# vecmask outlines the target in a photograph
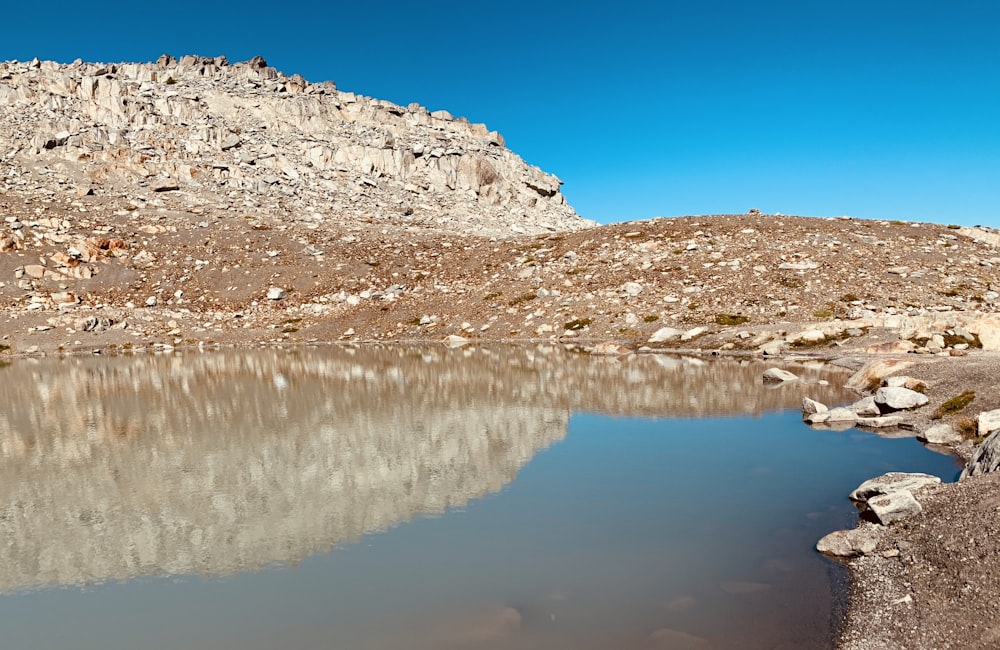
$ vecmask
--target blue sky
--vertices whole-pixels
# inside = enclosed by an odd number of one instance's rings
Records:
[[[338,88],[401,103],[418,102],[433,110],[443,108],[500,131],[515,152],[565,181],[563,192],[580,214],[604,223],[658,216],[742,212],[754,206],[764,211],[817,216],[839,215],[1000,226],[1000,3],[993,0],[943,2],[882,0],[701,0],[619,3],[595,2],[538,3],[518,0],[490,3],[300,3],[105,3],[46,2],[44,16],[29,2],[5,7],[0,59],[155,60],[161,53],[223,55],[236,62],[259,54],[284,73],[337,82]]]

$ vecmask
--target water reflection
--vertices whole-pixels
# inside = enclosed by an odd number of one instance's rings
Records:
[[[553,347],[455,350],[394,348],[240,351],[130,358],[81,358],[20,361],[3,370],[0,400],[0,528],[6,547],[0,558],[0,591],[129,579],[135,575],[227,574],[277,563],[290,563],[368,533],[385,530],[416,516],[437,514],[503,488],[538,451],[565,437],[571,412],[690,416],[748,414],[796,406],[804,393],[828,403],[844,400],[841,374],[825,387],[814,383],[825,371],[818,366],[793,368],[810,386],[764,387],[758,379],[766,366],[760,362],[643,356],[621,360],[595,359]]]

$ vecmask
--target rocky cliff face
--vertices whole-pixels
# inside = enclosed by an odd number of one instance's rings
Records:
[[[165,55],[156,62],[115,64],[34,62],[0,62],[0,127],[6,151],[0,150],[0,188],[51,195],[65,189],[143,200],[156,191],[175,209],[202,211],[228,210],[320,225],[356,221],[500,235],[568,230],[592,225],[575,214],[560,192],[561,180],[529,165],[505,147],[501,134],[441,110],[432,112],[414,103],[405,107],[339,90],[331,82],[312,84],[297,74],[289,77],[268,66],[261,57],[231,66],[224,57],[185,56],[178,60]]]

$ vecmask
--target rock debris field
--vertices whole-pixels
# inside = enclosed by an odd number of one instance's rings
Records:
[[[232,65],[222,57],[164,57],[153,63],[5,62],[0,72],[0,356],[83,352],[162,351],[191,346],[426,340],[457,345],[486,341],[545,340],[627,358],[633,351],[678,350],[740,355],[824,357],[868,373],[857,387],[859,398],[892,387],[893,375],[917,380],[927,400],[894,414],[852,411],[855,417],[890,417],[892,431],[926,437],[971,458],[984,437],[975,417],[1000,407],[996,356],[1000,348],[1000,231],[916,222],[746,214],[663,218],[601,226],[578,216],[566,202],[559,179],[525,163],[485,126],[413,104],[403,107],[276,71],[260,58]],[[996,647],[1000,589],[988,577],[1000,569],[1000,537],[985,534],[996,517],[996,476],[985,470],[955,485],[921,487],[915,497],[923,512],[887,525],[861,524],[877,532],[859,542],[844,647],[946,648]],[[973,391],[964,404],[948,401]]]

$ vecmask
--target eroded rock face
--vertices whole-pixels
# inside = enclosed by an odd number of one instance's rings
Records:
[[[231,65],[222,57],[185,56],[179,59],[164,57],[156,63],[0,63],[0,131],[20,168],[51,167],[72,180],[81,195],[144,188],[191,207],[224,203],[237,196],[241,207],[288,214],[321,221],[359,219],[499,235],[571,230],[592,224],[577,217],[560,192],[561,180],[529,165],[505,147],[503,137],[483,125],[414,104],[405,107],[339,90],[332,82],[310,83],[298,75],[286,76],[259,59]]]

